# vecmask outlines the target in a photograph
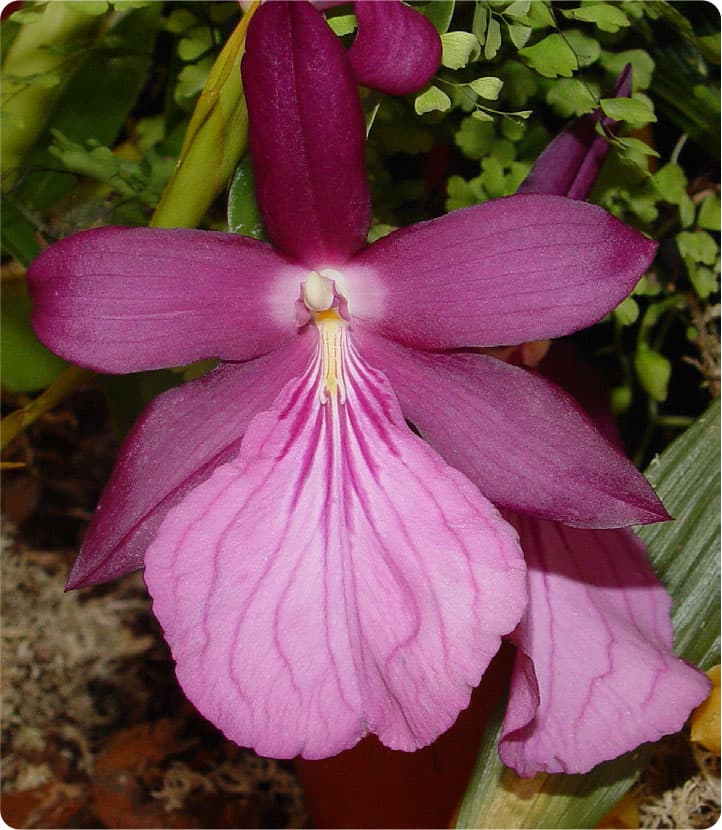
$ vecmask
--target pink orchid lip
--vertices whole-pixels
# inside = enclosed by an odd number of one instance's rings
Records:
[[[514,533],[476,488],[408,430],[389,383],[356,350],[347,325],[332,311],[318,313],[319,348],[315,359],[248,428],[240,453],[169,511],[146,555],[145,577],[157,615],[177,663],[178,679],[192,702],[234,741],[273,757],[325,758],[353,745],[368,732],[375,732],[386,746],[407,751],[426,745],[451,725],[499,646],[500,636],[513,630],[525,606],[523,558]]]

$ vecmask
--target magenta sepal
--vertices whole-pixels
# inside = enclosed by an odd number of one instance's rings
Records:
[[[654,258],[658,245],[598,207],[555,195],[515,195],[461,210],[393,232],[361,251],[346,267],[345,274],[354,287],[352,314],[368,327],[392,339],[420,349],[448,349],[473,346],[500,346],[564,335],[596,322],[626,297]]]
[[[199,230],[107,227],[84,231],[65,238],[39,255],[28,268],[27,279],[33,303],[32,324],[40,340],[54,352],[78,365],[106,373],[125,373],[183,365],[202,359],[246,360],[263,354],[294,338],[296,330],[293,302],[307,271],[283,259],[267,244],[243,236]]]
[[[274,246],[310,268],[341,264],[364,244],[370,221],[370,197],[365,170],[365,126],[354,77],[343,47],[322,16],[308,3],[277,0],[260,6],[249,23],[242,73],[249,114],[249,140],[255,176],[256,195],[266,231]]]
[[[660,521],[670,518],[646,479],[619,450],[604,438],[576,402],[559,387],[536,374],[486,356],[472,353],[434,354],[412,350],[364,331],[359,334],[359,344],[369,361],[382,368],[392,383],[404,414],[449,464],[466,474],[494,504],[580,526],[603,528]]]
[[[312,334],[307,331],[287,346],[272,354],[244,364],[223,364],[205,376],[159,395],[144,411],[121,447],[112,475],[105,488],[67,582],[67,589],[87,586],[112,579],[142,567],[145,553],[166,513],[211,474],[215,468],[237,454],[247,426],[256,414],[271,405],[286,383],[307,365],[314,344]]]

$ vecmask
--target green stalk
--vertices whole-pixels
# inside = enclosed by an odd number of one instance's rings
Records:
[[[256,2],[243,17],[223,48],[213,66],[190,121],[176,169],[163,194],[150,222],[153,227],[194,227],[198,225],[216,196],[225,188],[239,161],[247,151],[248,115],[240,74],[240,61],[244,51],[247,26],[259,2]]]

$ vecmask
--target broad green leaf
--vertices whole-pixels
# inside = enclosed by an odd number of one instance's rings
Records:
[[[602,98],[600,102],[601,108],[607,116],[619,121],[623,121],[633,128],[639,128],[657,120],[655,115],[649,103],[645,100],[637,98]]]
[[[420,115],[426,113],[434,111],[447,111],[451,106],[451,100],[447,94],[437,87],[432,85],[424,92],[416,97],[414,104],[416,113]]]
[[[355,15],[348,14],[350,15],[339,15],[334,17],[328,18],[327,22],[336,35],[341,37],[352,33],[357,27],[357,21]]]
[[[647,545],[649,557],[661,580],[673,596],[672,616],[675,632],[675,648],[679,655],[706,670],[719,661],[720,504],[720,403],[718,399],[697,422],[671,444],[647,469],[646,474],[675,521],[645,526],[637,531]],[[472,778],[459,810],[456,827],[464,828],[594,828],[629,789],[650,753],[651,745],[646,745],[616,760],[604,763],[585,775],[538,775],[531,779],[520,779],[512,771],[504,769],[498,757],[497,744],[504,708],[503,700],[495,712],[484,737]]]
[[[439,34],[445,33],[448,29],[452,19],[455,6],[455,0],[432,0],[428,2],[421,9],[422,13],[432,22]]]
[[[473,33],[460,31],[446,33],[441,35],[442,51],[441,62],[443,66],[452,69],[462,68],[470,62],[478,59],[481,50],[478,40]]]
[[[479,122],[487,123],[494,121],[494,116],[487,112],[480,109],[478,109],[471,113],[471,118]]]
[[[475,93],[484,98],[491,100],[496,100],[503,86],[503,81],[497,77],[489,76],[470,81],[469,85]]]
[[[519,56],[530,66],[545,77],[552,78],[560,76],[571,77],[578,64],[576,56],[562,35],[553,32],[535,45],[526,47],[519,51]]]
[[[720,662],[720,556],[720,402],[719,398],[689,429],[680,436],[649,465],[646,475],[675,521],[645,526],[637,530],[638,534],[647,545],[651,561],[674,600],[672,614],[675,632],[675,649],[681,656],[705,670]]]
[[[31,302],[24,288],[24,282],[19,280],[3,287],[2,303],[0,309],[1,322],[0,329],[0,355],[2,382],[3,388],[13,392],[31,392],[48,386],[67,366],[65,362],[47,350],[38,340],[30,324]]]
[[[487,61],[492,60],[496,55],[501,46],[501,30],[499,22],[496,18],[490,15],[489,21],[485,38],[484,47],[484,56]]]
[[[240,162],[235,171],[229,191],[227,214],[228,228],[229,232],[242,234],[257,239],[263,238],[263,227],[255,194],[253,173],[250,159],[247,158]]]
[[[630,21],[621,9],[609,3],[591,3],[573,9],[561,11],[569,19],[593,23],[602,31],[613,33],[619,31],[619,29],[630,25]]]

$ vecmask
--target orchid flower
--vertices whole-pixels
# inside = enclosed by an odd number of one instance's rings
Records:
[[[348,55],[357,83],[392,95],[406,95],[417,91],[427,84],[439,68],[442,51],[441,40],[434,26],[424,15],[399,0],[359,0],[353,4],[358,26],[358,31]],[[320,10],[346,4],[348,0],[311,0],[313,6]],[[251,6],[251,0],[241,0],[240,4],[245,10]]]
[[[628,293],[654,256],[655,244],[597,207],[557,196],[519,195],[459,211],[397,231],[366,247],[371,205],[364,165],[364,122],[352,69],[341,43],[311,4],[278,2],[261,6],[249,25],[243,71],[258,201],[271,245],[245,237],[194,230],[99,228],[68,237],[41,253],[29,270],[34,326],[42,341],[71,361],[104,372],[141,371],[215,356],[224,362],[205,377],[168,392],[153,401],[126,440],[69,579],[69,588],[93,584],[141,567],[185,692],[198,709],[234,741],[267,756],[319,758],[340,752],[371,731],[392,748],[411,750],[432,742],[462,710],[503,637],[516,628],[527,604],[525,565],[516,534],[493,505],[592,528],[664,520],[666,513],[643,476],[603,437],[569,396],[540,377],[466,349],[558,336],[600,319]],[[408,418],[426,441],[408,429]]]
[[[517,647],[508,704],[499,745],[501,759],[523,777],[542,771],[550,773],[582,773],[603,762],[682,728],[691,710],[707,696],[710,683],[704,674],[673,655],[673,632],[670,616],[671,598],[648,563],[644,543],[629,529],[598,530],[573,527],[507,511],[504,516],[517,528],[528,568],[529,601],[521,623],[508,639]],[[609,143],[594,130],[600,111],[576,120],[546,147],[520,189],[527,192],[547,192],[582,200],[588,197],[606,155]],[[580,399],[609,440],[621,448],[621,440],[609,410],[604,382],[569,350],[557,345],[543,362],[544,371]],[[628,64],[618,78],[611,96],[627,96],[631,90],[631,68]],[[542,355],[525,349],[535,366]],[[612,131],[616,125],[605,118],[604,129]]]

